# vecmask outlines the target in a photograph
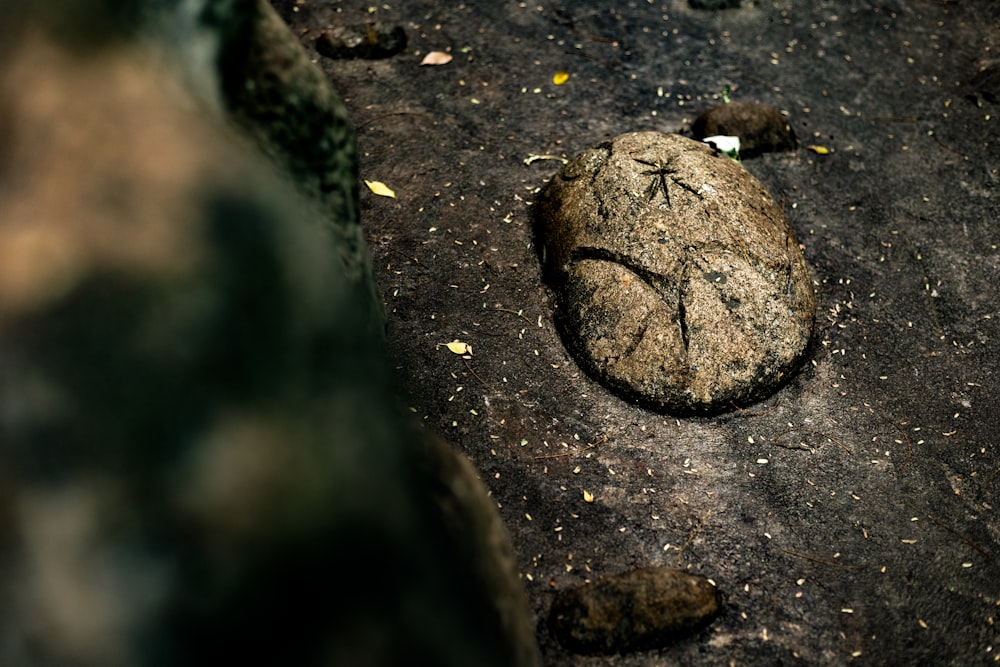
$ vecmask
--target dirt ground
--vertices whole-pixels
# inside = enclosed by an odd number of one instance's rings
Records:
[[[509,526],[535,613],[545,665],[902,664],[967,665],[1000,662],[1000,451],[993,430],[999,423],[1000,339],[1000,105],[997,101],[1000,21],[992,0],[768,0],[725,11],[694,11],[682,0],[583,3],[566,0],[366,3],[275,2],[309,47],[323,27],[374,20],[403,27],[410,41],[403,53],[381,61],[317,59],[347,103],[357,129],[362,178],[391,187],[394,199],[362,189],[363,214],[389,316],[388,339],[409,405],[426,427],[446,437],[474,460]],[[583,373],[568,355],[553,324],[554,296],[544,284],[534,242],[532,201],[565,158],[625,131],[687,132],[696,114],[719,102],[727,84],[733,100],[765,102],[786,111],[801,144],[797,151],[744,160],[744,165],[782,202],[813,271],[819,304],[814,339],[801,372],[772,398],[715,418],[678,419],[628,405]],[[673,565],[713,578],[724,595],[724,611],[710,628],[663,651],[602,658],[570,655],[550,637],[543,623],[555,592],[600,575],[648,565]],[[431,50],[453,55],[447,65],[419,66]],[[471,345],[471,354],[458,355],[443,344],[457,340]]]

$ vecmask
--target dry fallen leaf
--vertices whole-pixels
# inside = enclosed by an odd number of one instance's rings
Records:
[[[443,65],[449,63],[454,58],[450,54],[438,51],[433,51],[426,54],[420,64],[422,66],[428,66]]]
[[[523,161],[525,165],[529,165],[534,162],[540,160],[556,160],[560,161],[564,164],[568,163],[568,159],[558,156],[545,154],[543,155],[535,154],[531,155]]]
[[[565,71],[557,71],[553,77],[553,83],[556,85],[561,85],[567,82],[570,77],[569,73]]]
[[[380,181],[372,181],[364,180],[366,185],[374,194],[386,197],[395,198],[396,196],[393,190]]]
[[[467,343],[457,340],[451,342],[446,344],[446,347],[452,352],[459,355],[468,354],[472,355],[472,346]]]

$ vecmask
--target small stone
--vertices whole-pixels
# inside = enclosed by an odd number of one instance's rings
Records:
[[[713,10],[735,9],[739,8],[741,4],[741,0],[688,0],[688,4],[692,9],[701,10]]]
[[[741,144],[740,153],[741,157],[752,157],[768,152],[777,152],[794,150],[798,144],[793,131],[784,115],[776,108],[768,105],[750,102],[732,102],[713,107],[696,118],[691,128],[694,138],[699,140],[716,135],[739,136]]]
[[[322,32],[315,42],[316,49],[320,54],[333,59],[381,59],[393,56],[405,49],[407,42],[406,34],[401,26],[389,26],[379,23],[370,23],[359,25],[338,26]]]
[[[982,64],[978,71],[972,79],[973,92],[970,96],[973,102],[980,103],[980,98],[986,101],[994,104],[1000,101],[1000,64],[995,63]]]
[[[708,579],[671,568],[651,567],[596,579],[579,587],[561,592],[554,601],[549,616],[549,628],[556,638],[567,650],[584,654],[610,654],[662,648],[676,640],[692,634],[708,626],[720,609],[718,589]]]
[[[677,135],[646,132],[626,134],[587,150],[569,162],[546,189],[541,201],[538,233],[549,280],[560,296],[555,318],[565,343],[584,369],[622,396],[662,411],[677,414],[721,412],[757,400],[774,391],[797,366],[811,336],[816,305],[808,268],[782,210],[756,179],[735,162],[700,143]]]

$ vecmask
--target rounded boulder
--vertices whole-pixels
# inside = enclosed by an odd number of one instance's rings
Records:
[[[703,144],[677,135],[642,132],[625,134],[586,150],[568,163],[543,192],[537,223],[540,248],[548,277],[559,297],[556,320],[565,344],[586,371],[623,397],[671,414],[716,413],[751,403],[774,392],[797,367],[811,336],[816,305],[808,267],[782,209],[755,178],[734,161]]]

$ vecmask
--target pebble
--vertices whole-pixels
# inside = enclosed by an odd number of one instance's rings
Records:
[[[983,64],[972,79],[973,92],[970,96],[974,103],[981,104],[980,97],[986,101],[995,104],[1000,102],[1000,67],[997,63]]]
[[[335,59],[381,59],[390,57],[403,51],[407,44],[407,35],[401,26],[389,26],[378,22],[368,24],[338,26],[322,32],[315,42],[316,50],[324,56]]]
[[[741,0],[688,0],[688,4],[692,9],[701,10],[709,10],[714,11],[728,9],[738,9],[741,5]]]

